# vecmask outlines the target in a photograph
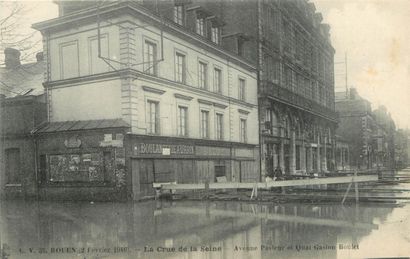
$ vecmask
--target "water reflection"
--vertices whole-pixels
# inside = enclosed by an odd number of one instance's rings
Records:
[[[177,202],[155,201],[140,203],[67,203],[4,201],[1,205],[1,242],[3,249],[3,258],[230,258],[319,258],[347,258],[345,253],[354,252],[356,244],[360,246],[361,238],[374,234],[394,210],[408,210],[408,206],[400,207],[388,205],[368,205],[354,206],[294,204],[257,204],[234,202]],[[345,249],[340,249],[340,244],[345,245]]]

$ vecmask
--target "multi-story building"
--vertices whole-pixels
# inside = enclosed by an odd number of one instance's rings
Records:
[[[135,199],[152,193],[152,182],[168,182],[189,183],[211,181],[260,181],[259,166],[257,88],[257,78],[256,67],[239,55],[227,51],[222,48],[220,27],[225,23],[216,14],[196,7],[185,11],[183,1],[160,3],[162,7],[169,6],[171,16],[163,16],[155,13],[154,2],[78,2],[58,1],[60,13],[58,18],[32,25],[43,34],[44,53],[47,66],[44,84],[47,94],[49,125],[38,130],[38,161],[42,182],[41,188],[45,195],[68,190],[67,186],[72,187],[73,192],[88,194],[94,197],[99,193],[121,186],[128,195],[132,194]]]
[[[339,113],[340,121],[337,131],[338,135],[342,136],[348,143],[350,148],[350,163],[352,168],[367,169],[371,169],[394,168],[394,140],[395,126],[393,121],[384,106],[372,111],[369,101],[359,96],[356,89],[352,88],[348,93],[335,93],[340,97],[336,101],[336,109]]]
[[[373,111],[373,116],[377,126],[377,133],[373,135],[374,141],[377,148],[377,152],[376,159],[375,163],[379,166],[383,166],[389,168],[395,168],[395,143],[396,127],[394,122],[390,114],[387,110],[385,106],[380,106]]]
[[[410,155],[409,150],[410,152],[410,130],[398,129],[395,134],[395,165],[397,169],[402,169],[408,167],[408,166],[410,162],[410,158],[409,160]]]
[[[226,46],[256,64],[259,69],[259,100],[261,139],[262,174],[266,174],[279,167],[288,174],[323,172],[334,169],[334,159],[335,131],[337,123],[337,118],[334,108],[334,74],[333,61],[335,52],[330,42],[329,25],[322,23],[322,15],[315,10],[314,4],[304,0],[260,0],[258,1],[243,1],[239,3],[232,1],[223,1],[221,13],[226,25],[223,29],[222,37]]]
[[[337,134],[343,137],[350,145],[350,164],[352,168],[371,168],[371,162],[374,156],[373,136],[373,129],[375,124],[372,115],[370,102],[360,97],[355,89],[350,89],[349,93],[336,93],[337,97],[336,102],[336,109],[339,113],[340,122],[337,130]]]

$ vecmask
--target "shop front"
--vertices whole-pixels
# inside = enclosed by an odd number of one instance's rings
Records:
[[[36,132],[36,149],[38,165],[37,176],[39,199],[52,200],[90,200],[94,201],[101,200],[127,200],[126,176],[124,138],[127,126],[121,121],[104,120],[99,122],[94,121],[51,123]]]
[[[134,199],[139,199],[145,196],[150,196],[154,194],[153,183],[193,183],[216,182],[251,182],[260,181],[258,147],[254,145],[217,141],[193,139],[178,138],[154,136],[128,135],[130,141],[129,152],[131,156],[132,186]]]

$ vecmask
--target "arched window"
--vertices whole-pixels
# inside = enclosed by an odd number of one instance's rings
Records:
[[[284,120],[284,137],[289,138],[291,134],[290,135],[291,126],[289,118],[286,116]]]
[[[272,109],[268,108],[267,108],[265,112],[265,121],[264,119],[265,126],[265,131],[275,136],[278,136],[279,134],[279,128],[278,119],[276,114]]]
[[[297,132],[295,132],[296,138],[300,139],[301,137],[302,139],[303,134],[302,127],[300,120],[297,120],[296,123],[295,131]]]

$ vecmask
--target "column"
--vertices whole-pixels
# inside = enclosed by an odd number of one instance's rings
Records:
[[[267,145],[263,143],[263,137],[261,138],[262,140],[260,152],[261,166],[261,174],[262,180],[264,179],[267,174],[266,165],[267,157]]]
[[[307,168],[306,167],[307,172],[311,172],[313,168],[313,156],[312,147],[310,146],[308,147],[307,148],[307,152],[306,156],[307,154],[306,162],[307,160],[306,164]]]
[[[318,133],[317,148],[317,154],[316,158],[317,170],[316,174],[317,173],[321,172],[321,158],[320,149],[321,151],[320,142],[320,136]]]
[[[344,160],[343,162],[344,150],[342,146],[339,151],[340,153],[340,163],[337,164],[339,164],[341,169],[343,170],[344,168]]]
[[[284,144],[282,139],[281,138],[279,149],[279,165],[283,173],[284,173],[285,168],[284,165]]]
[[[272,144],[272,167],[274,171],[279,165],[278,162],[277,145],[276,142],[275,144]]]
[[[296,173],[296,145],[295,140],[296,134],[295,130],[291,130],[290,148],[290,166],[289,170],[291,175]]]
[[[324,137],[323,149],[322,164],[322,171],[327,171],[327,137]]]
[[[306,150],[304,141],[302,141],[302,145],[300,147],[300,162],[301,166],[300,167],[302,171],[306,172]]]

